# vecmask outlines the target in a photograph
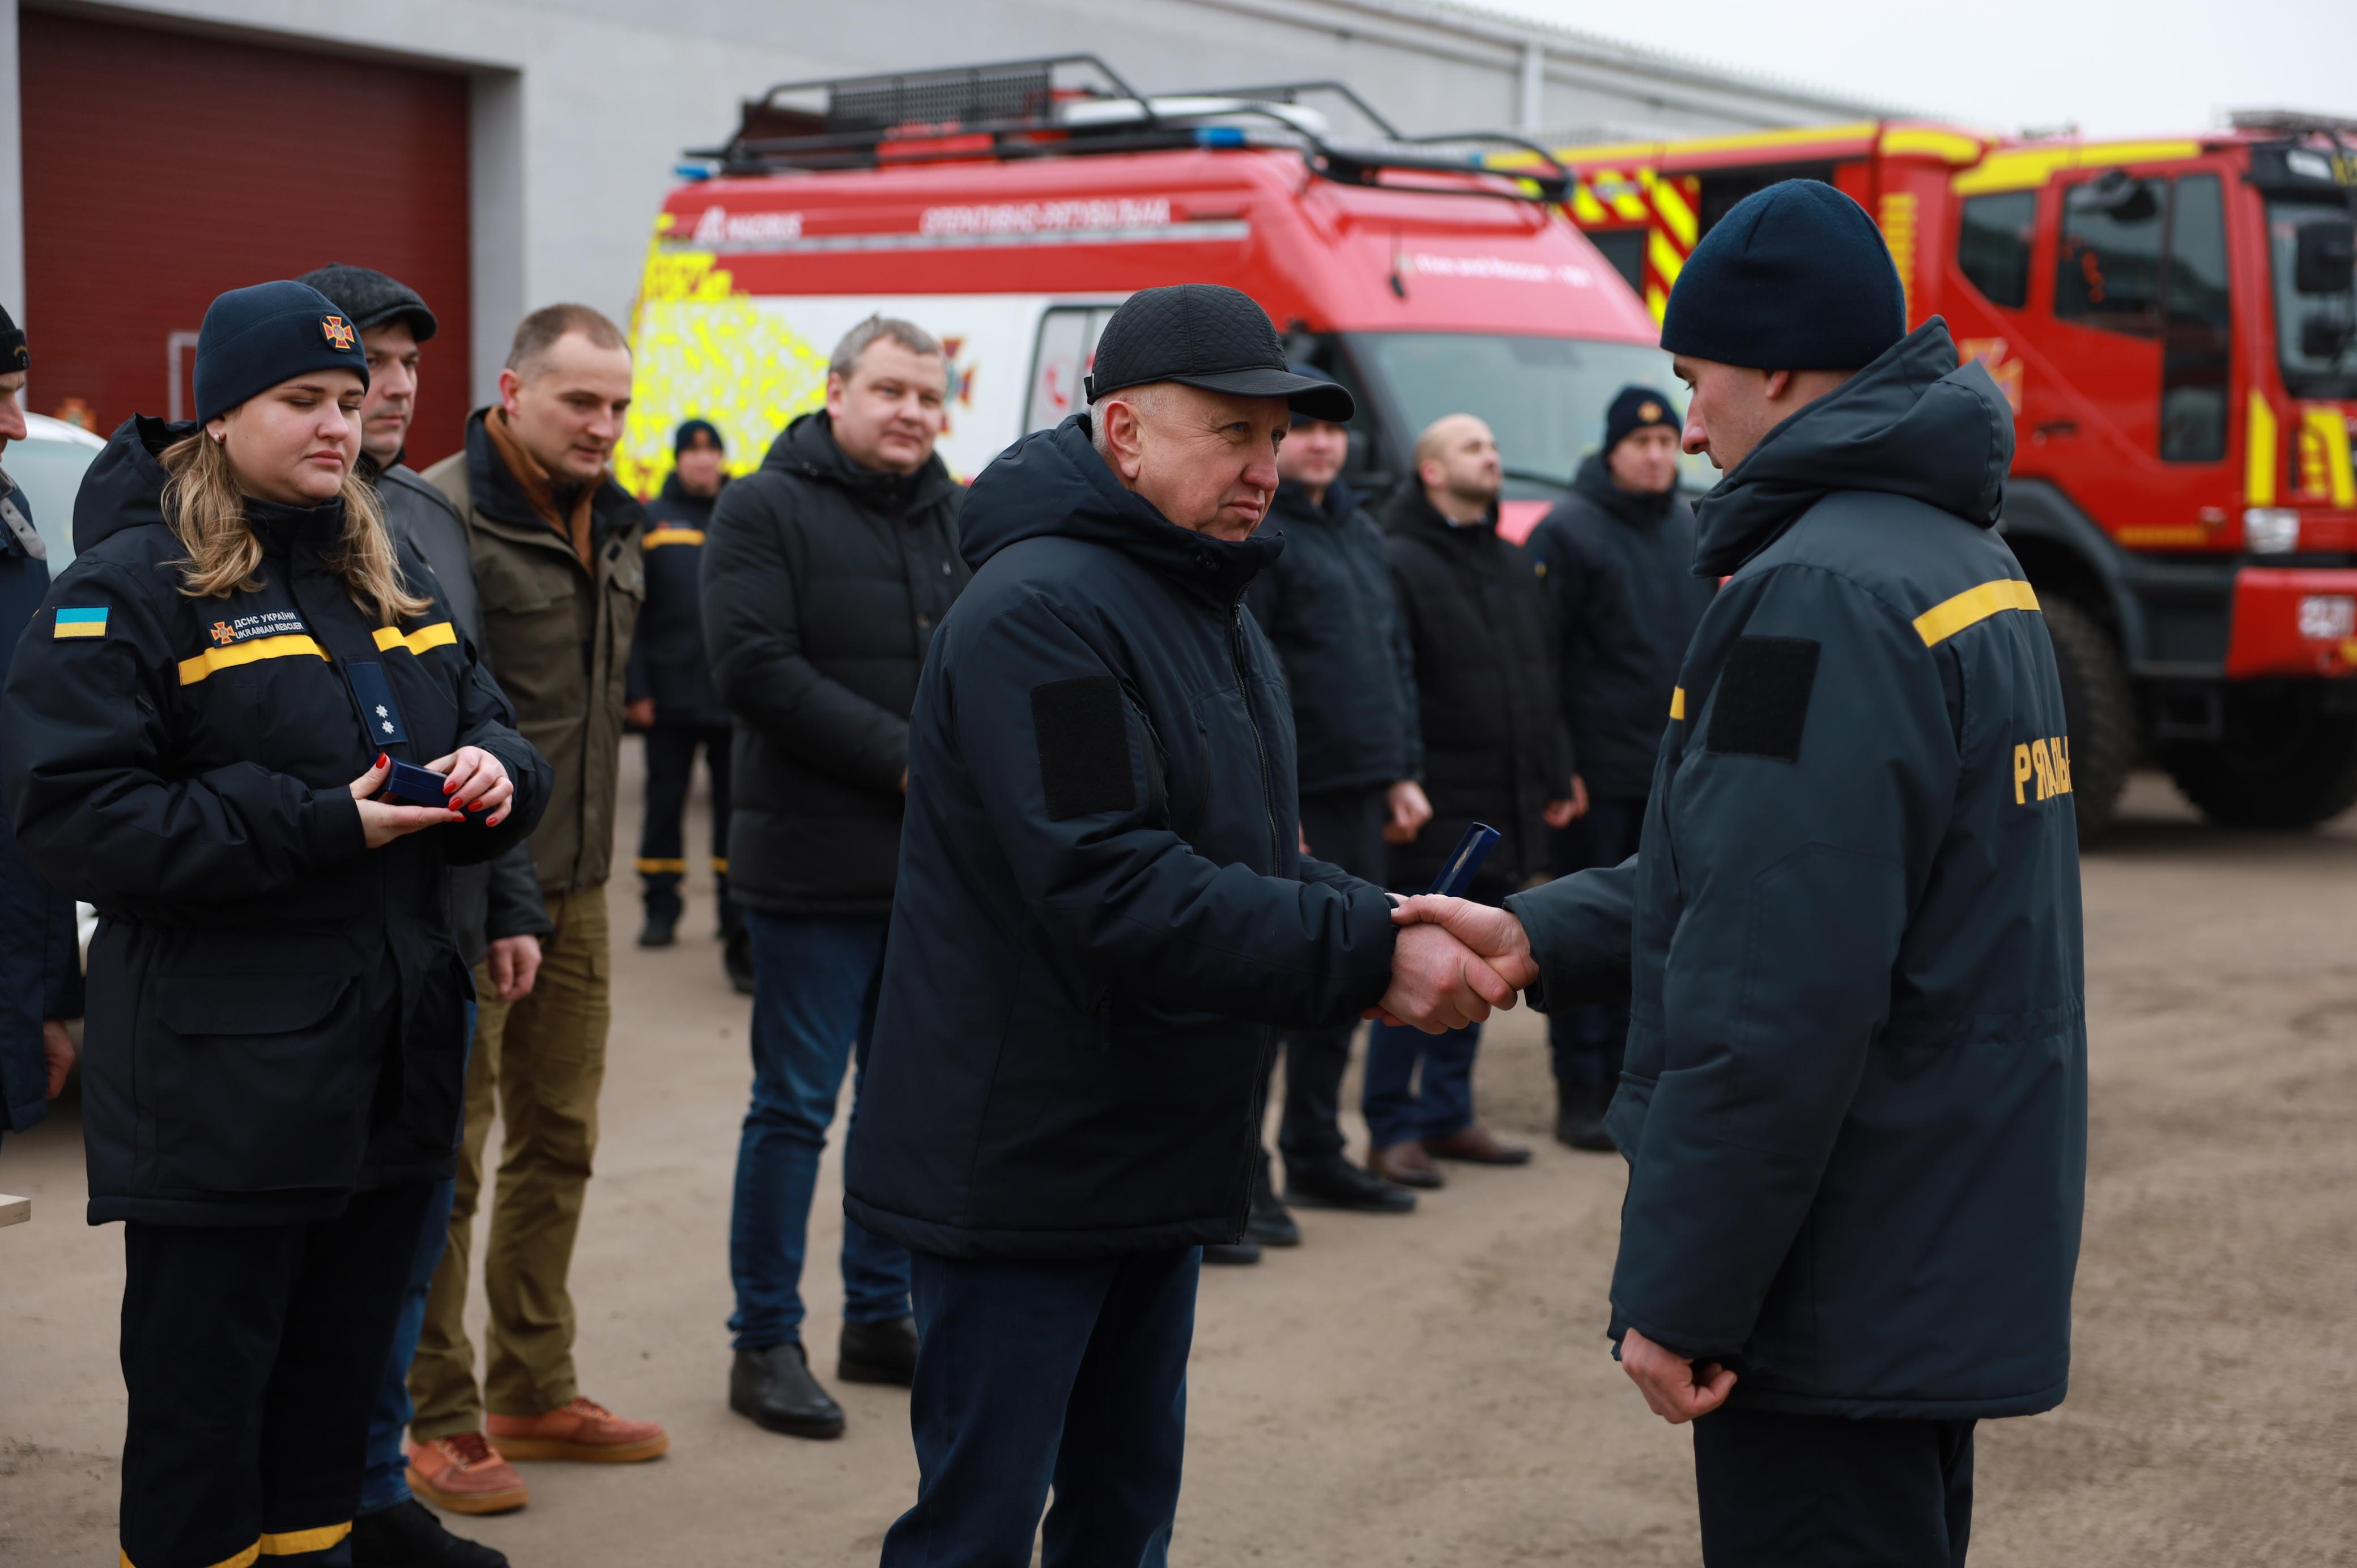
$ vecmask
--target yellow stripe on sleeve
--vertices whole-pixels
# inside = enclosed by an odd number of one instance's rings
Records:
[[[328,655],[310,636],[291,633],[267,637],[225,648],[210,649],[178,664],[179,682],[184,686],[200,682],[218,671],[268,659],[307,656],[327,660]]]
[[[665,545],[702,545],[705,537],[704,530],[685,527],[663,526],[650,531],[642,536],[642,549],[650,550]]]
[[[2030,584],[2020,580],[1994,580],[1951,597],[1916,618],[1912,625],[1927,647],[1934,645],[1986,618],[2007,610],[2039,611],[2040,606]]]
[[[1674,688],[1670,704],[1669,715],[1672,722],[1682,722],[1684,718],[1685,694],[1682,687]]]
[[[389,651],[404,648],[414,655],[421,655],[434,647],[456,645],[457,638],[452,623],[446,621],[431,624],[405,636],[395,627],[378,628],[371,635],[379,650]]]

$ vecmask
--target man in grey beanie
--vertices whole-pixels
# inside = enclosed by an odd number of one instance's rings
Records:
[[[1975,1423],[2050,1410],[2064,1398],[2084,1178],[2086,1038],[2076,835],[2064,703],[2038,598],[1996,530],[2015,431],[2006,399],[1934,317],[1906,332],[1903,294],[1881,237],[1857,204],[1822,183],[1788,181],[1740,201],[1697,246],[1670,298],[1662,339],[1692,393],[1684,440],[1726,475],[1696,505],[1696,574],[1727,579],[1700,620],[1671,697],[1637,855],[1507,898],[1503,909],[1419,897],[1398,918],[1438,920],[1550,1008],[1631,996],[1625,1068],[1605,1121],[1631,1167],[1607,1332],[1652,1410],[1693,1425],[1703,1552],[1707,1568],[1792,1563],[1962,1568],[1970,1530]]]

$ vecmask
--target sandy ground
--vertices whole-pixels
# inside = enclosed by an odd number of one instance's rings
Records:
[[[2357,816],[2319,836],[2274,840],[2201,829],[2159,780],[2142,779],[2117,840],[2086,861],[2094,1126],[2072,1397],[2059,1412],[1982,1427],[1975,1565],[2357,1564]],[[1194,1354],[1188,1477],[1172,1558],[1186,1564],[1673,1564],[1697,1561],[1688,1437],[1649,1417],[1599,1337],[1623,1166],[1544,1142],[1551,1101],[1539,1021],[1519,1013],[1491,1029],[1478,1082],[1486,1118],[1540,1146],[1531,1168],[1463,1173],[1406,1219],[1304,1213],[1305,1247],[1253,1269],[1206,1272]],[[700,888],[680,948],[652,954],[619,946],[603,1145],[575,1273],[586,1391],[671,1428],[672,1454],[637,1468],[526,1466],[534,1501],[521,1513],[464,1525],[526,1568],[648,1563],[873,1564],[883,1530],[914,1491],[903,1399],[893,1390],[839,1388],[851,1430],[835,1443],[768,1435],[726,1410],[727,1196],[746,1081],[746,1005],[726,990]],[[0,1189],[35,1197],[33,1223],[0,1231],[0,1563],[24,1568],[111,1563],[123,1402],[114,1358],[122,1232],[84,1227],[77,1119],[72,1105],[0,1153]],[[807,1280],[816,1362],[830,1369],[840,1278],[823,1263]],[[816,1258],[831,1260],[840,1223],[833,1150],[813,1229]],[[616,882],[616,930],[635,932],[634,888]]]

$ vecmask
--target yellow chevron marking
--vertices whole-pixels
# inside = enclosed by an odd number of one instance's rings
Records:
[[[2329,490],[2332,506],[2345,510],[2357,505],[2357,473],[2353,473],[2350,437],[2346,416],[2337,408],[2310,408],[2304,412],[2302,432],[2307,442],[2312,442],[2320,453],[2327,484],[2316,488]]]
[[[405,636],[396,627],[377,628],[371,635],[376,646],[382,652],[404,648],[414,655],[421,655],[434,647],[456,645],[457,638],[452,623],[446,621],[431,624]]]

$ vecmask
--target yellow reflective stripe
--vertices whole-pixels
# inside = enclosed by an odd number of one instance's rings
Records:
[[[1916,618],[1912,625],[1928,648],[1988,618],[2007,610],[2039,611],[2040,606],[2030,584],[2020,580],[1996,580],[1975,587],[1941,603]]]
[[[1963,166],[1979,162],[1986,145],[1979,138],[1958,132],[1923,126],[1900,126],[1886,130],[1878,149],[1884,156],[1921,156],[1934,157],[1950,164]]]
[[[2305,432],[2322,447],[2331,504],[2343,510],[2357,505],[2357,474],[2352,474],[2351,445],[2346,416],[2337,409],[2312,408],[2306,411],[2303,419]]]
[[[1698,215],[1687,199],[1676,178],[1661,178],[1652,186],[1652,198],[1656,211],[1670,239],[1682,253],[1691,251],[1698,237]]]
[[[683,858],[662,858],[640,857],[636,860],[635,867],[638,872],[648,875],[665,874],[683,874],[686,868],[686,861]]]
[[[1648,260],[1665,284],[1674,285],[1682,270],[1684,258],[1659,227],[1648,231]]]
[[[2277,424],[2272,408],[2264,393],[2254,389],[2248,395],[2245,438],[2245,504],[2252,506],[2271,506],[2276,499],[2278,467]]]
[[[289,633],[263,638],[227,648],[211,649],[178,663],[179,682],[183,686],[199,682],[220,671],[264,660],[286,657],[307,656],[326,660],[329,656],[309,635]]]
[[[1681,686],[1674,689],[1668,715],[1673,722],[1682,722],[1684,717],[1685,693]]]
[[[1870,138],[1877,131],[1877,122],[1865,121],[1817,126],[1792,128],[1676,141],[1636,142],[1551,149],[1557,160],[1587,162],[1609,158],[1621,161],[1644,160],[1709,152],[1758,148],[1761,149]]]
[[[261,1551],[261,1545],[259,1541],[240,1552],[207,1566],[207,1568],[251,1568]],[[136,1568],[127,1552],[118,1548],[119,1568]],[[350,1526],[346,1525],[343,1530],[349,1531]]]
[[[445,621],[432,624],[405,635],[394,627],[379,628],[373,631],[372,638],[377,648],[384,652],[404,648],[414,655],[421,655],[434,647],[456,645],[457,636],[452,623]]]
[[[342,1541],[352,1531],[350,1521],[289,1532],[264,1532],[260,1538],[257,1548],[262,1555],[282,1556],[323,1551]]]
[[[716,875],[726,875],[728,870],[728,860],[725,857],[713,857],[711,861],[711,871]]]
[[[706,538],[703,530],[692,528],[664,526],[649,531],[642,538],[642,549],[652,549],[663,545],[684,544],[701,545]]]
[[[1588,182],[1583,179],[1576,186],[1572,194],[1572,215],[1576,222],[1582,226],[1592,226],[1608,222],[1609,216],[1596,197]]]
[[[2201,145],[2194,140],[2087,145],[2069,144],[2013,149],[1993,154],[1975,167],[1955,176],[1950,186],[1957,195],[1970,195],[2042,187],[2061,170],[2191,158],[2200,155]]]

